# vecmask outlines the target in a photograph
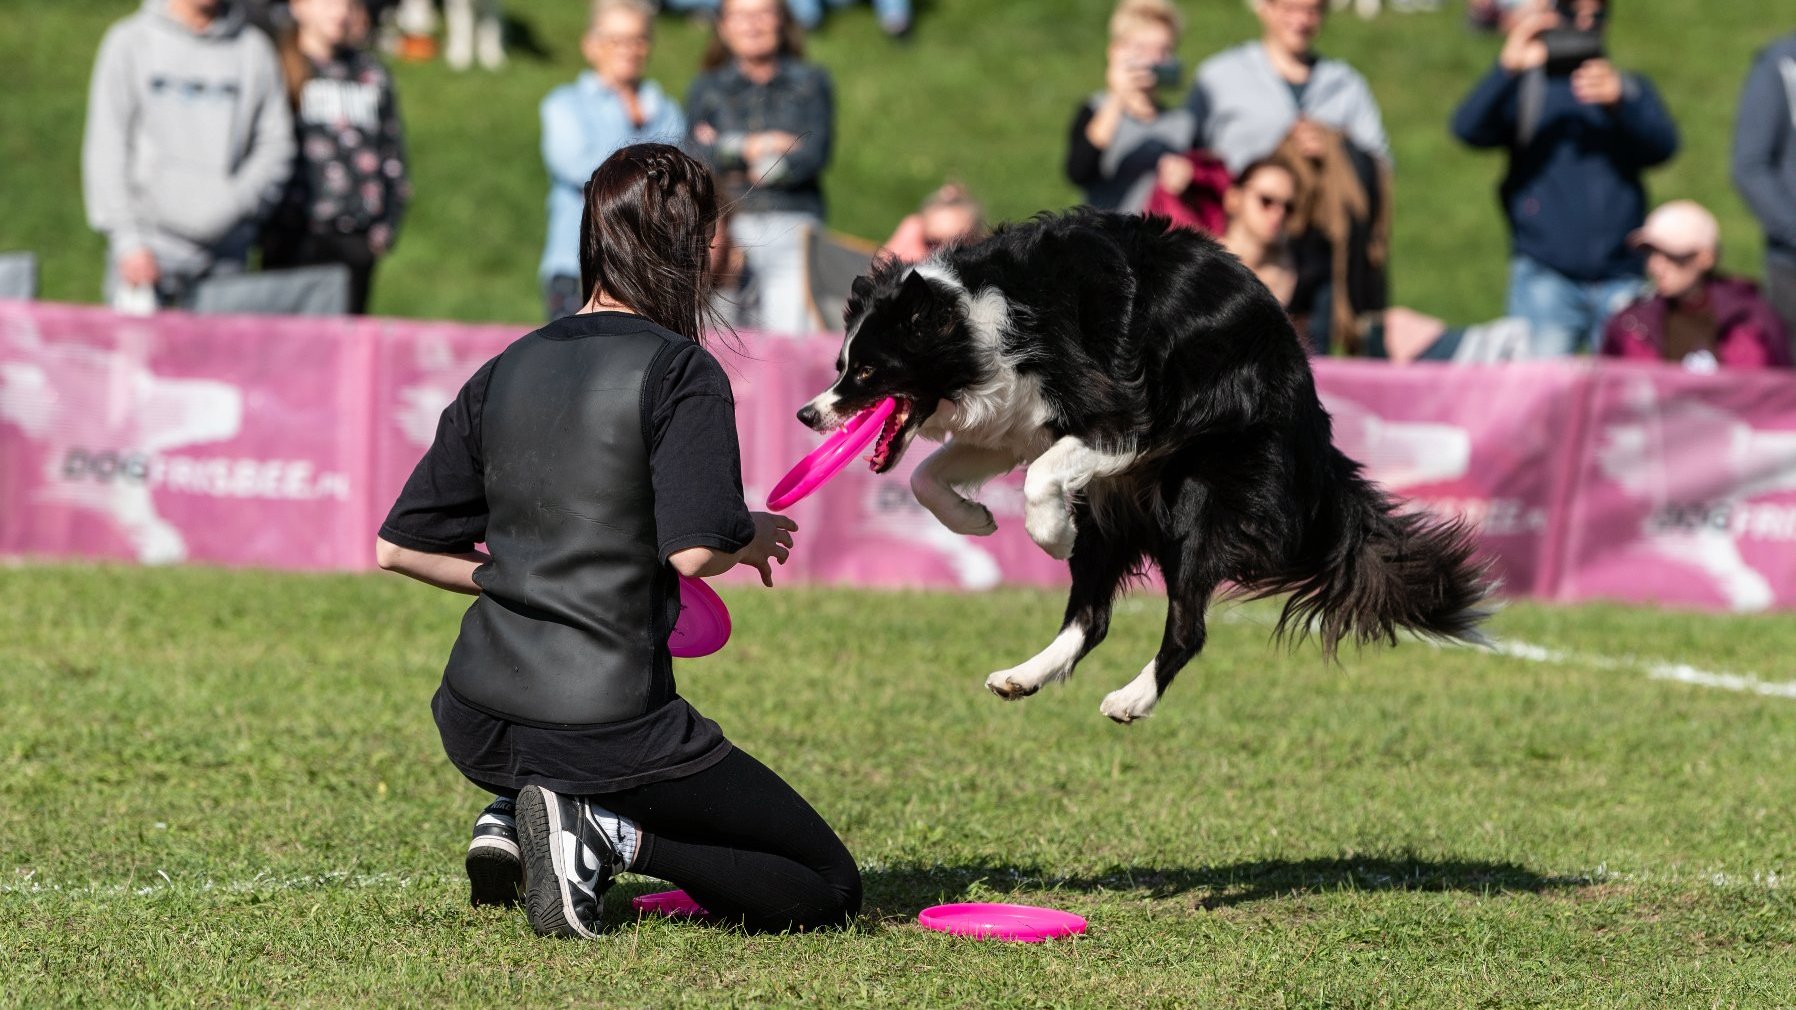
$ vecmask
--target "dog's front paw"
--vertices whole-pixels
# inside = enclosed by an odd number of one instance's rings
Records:
[[[998,526],[990,509],[976,502],[963,500],[960,508],[955,510],[951,515],[942,519],[944,525],[953,532],[963,535],[974,536],[989,536],[996,532]]]
[[[1127,724],[1151,714],[1158,700],[1158,694],[1150,687],[1145,691],[1133,682],[1108,694],[1100,704],[1100,713],[1120,724]]]
[[[990,674],[985,682],[988,689],[997,696],[1006,700],[1013,701],[1036,693],[1040,687],[1040,683],[1027,683],[1020,678],[1016,670],[1005,670]]]
[[[1069,512],[1059,505],[1049,507],[1028,509],[1025,518],[1026,529],[1030,536],[1049,556],[1059,560],[1070,559],[1076,537],[1076,530]]]

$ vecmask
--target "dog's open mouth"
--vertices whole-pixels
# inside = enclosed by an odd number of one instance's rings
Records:
[[[884,422],[872,452],[867,458],[873,472],[883,473],[890,469],[900,458],[909,439],[909,433],[904,429],[912,413],[912,401],[903,397],[895,397],[896,407]]]

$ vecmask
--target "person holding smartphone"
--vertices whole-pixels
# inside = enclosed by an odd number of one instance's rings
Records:
[[[1175,50],[1182,27],[1182,16],[1169,0],[1122,0],[1110,18],[1105,89],[1081,104],[1071,124],[1065,169],[1068,180],[1082,189],[1087,204],[1098,209],[1135,213],[1145,208],[1157,182],[1176,195],[1190,184],[1192,168],[1182,154],[1192,148],[1196,124],[1189,110],[1163,107],[1157,96],[1159,90],[1176,85],[1182,75]]]
[[[1535,357],[1564,356],[1596,348],[1609,317],[1635,298],[1644,286],[1643,256],[1627,239],[1646,219],[1645,170],[1668,161],[1678,149],[1678,132],[1670,113],[1645,75],[1618,70],[1601,45],[1609,11],[1606,0],[1561,0],[1534,9],[1516,19],[1495,64],[1460,104],[1452,119],[1452,132],[1469,147],[1507,150],[1510,161],[1498,193],[1511,230],[1511,259],[1506,315],[1529,321]]]

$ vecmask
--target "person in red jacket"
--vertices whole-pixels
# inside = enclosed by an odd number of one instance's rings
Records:
[[[1791,367],[1789,343],[1782,323],[1753,282],[1718,274],[1719,226],[1711,213],[1694,201],[1682,200],[1665,203],[1650,214],[1642,227],[1630,236],[1630,243],[1645,253],[1647,273],[1655,293],[1626,306],[1607,322],[1601,352],[1604,356],[1674,362],[1696,371],[1712,371],[1718,368]]]

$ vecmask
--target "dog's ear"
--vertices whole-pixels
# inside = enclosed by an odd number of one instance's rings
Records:
[[[937,291],[919,272],[911,271],[906,277],[899,291],[900,304],[908,311],[913,325],[920,323],[935,312],[938,301]]]
[[[871,298],[873,291],[873,284],[865,275],[855,277],[851,285],[850,297],[857,302],[864,302]]]

